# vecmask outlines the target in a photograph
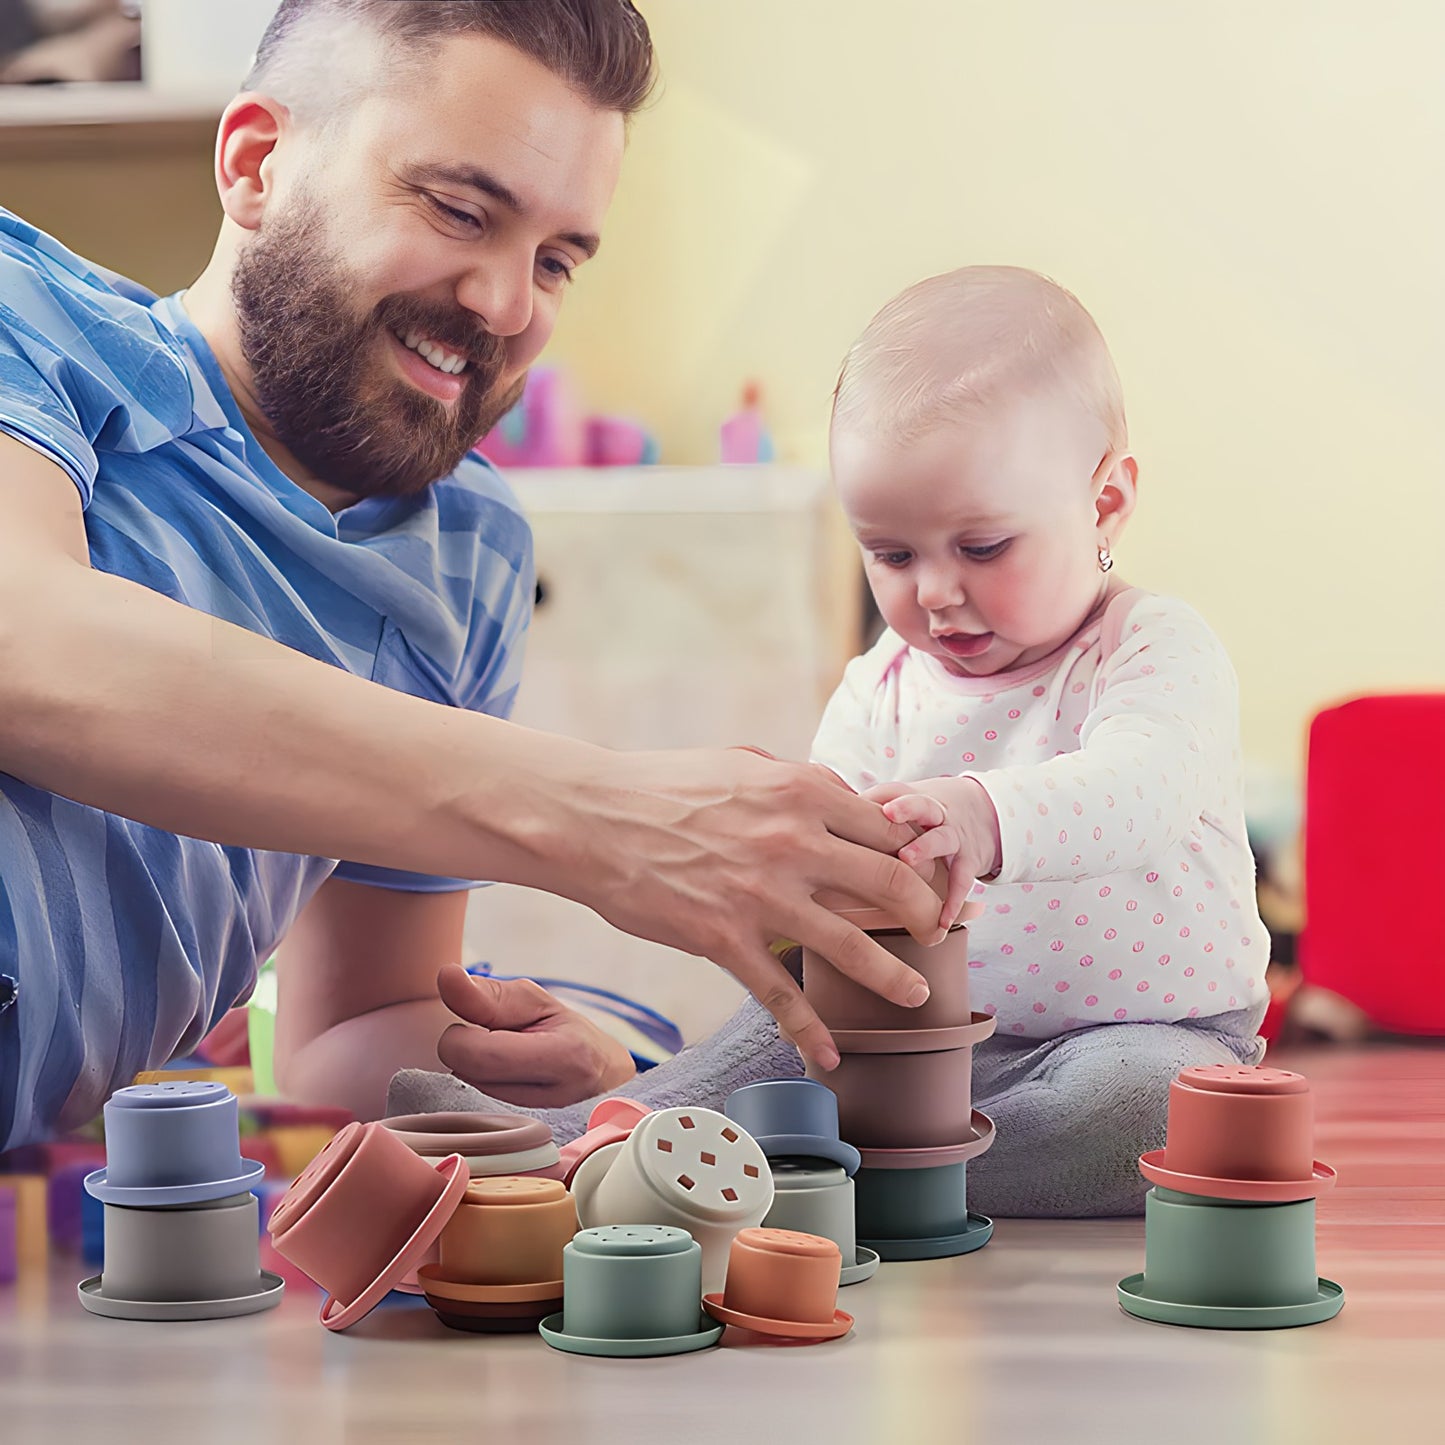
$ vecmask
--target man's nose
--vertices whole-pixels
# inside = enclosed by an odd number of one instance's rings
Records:
[[[534,304],[533,259],[493,254],[485,259],[469,273],[458,287],[457,298],[460,304],[480,318],[493,335],[503,337],[519,336],[531,324]]]

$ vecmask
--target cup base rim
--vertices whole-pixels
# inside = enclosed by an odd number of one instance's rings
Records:
[[[1342,1286],[1320,1276],[1315,1299],[1288,1306],[1219,1306],[1183,1303],[1156,1299],[1143,1292],[1144,1274],[1140,1273],[1122,1279],[1117,1286],[1118,1302],[1126,1314],[1151,1322],[1191,1327],[1235,1330],[1289,1328],[1325,1322],[1339,1313],[1345,1303]]]
[[[1165,1150],[1148,1151],[1139,1158],[1139,1170],[1149,1182],[1174,1191],[1199,1197],[1262,1203],[1291,1203],[1315,1198],[1333,1187],[1337,1177],[1334,1168],[1320,1161],[1314,1161],[1311,1178],[1295,1180],[1241,1180],[1188,1175],[1164,1167]]]
[[[423,1265],[417,1271],[418,1289],[430,1299],[433,1295],[442,1300],[464,1303],[490,1304],[523,1303],[560,1298],[563,1292],[562,1279],[519,1284],[473,1284],[448,1278],[440,1272],[440,1265]]]
[[[988,1116],[975,1108],[970,1121],[971,1139],[955,1145],[897,1149],[860,1148],[861,1167],[870,1170],[909,1170],[950,1166],[962,1163],[987,1151],[994,1141],[995,1125]]]
[[[859,1248],[875,1251],[883,1262],[900,1262],[928,1260],[959,1256],[974,1252],[988,1243],[993,1233],[993,1220],[985,1216],[970,1212],[968,1216],[968,1228],[956,1234],[929,1238],[907,1239],[876,1239],[859,1240]]]
[[[855,1261],[853,1265],[843,1267],[840,1278],[840,1289],[865,1282],[874,1276],[882,1259],[875,1250],[858,1245],[855,1252]]]
[[[954,1052],[962,1048],[975,1046],[993,1035],[996,1028],[996,1016],[973,1010],[969,1024],[925,1029],[855,1029],[831,1028],[830,1032],[840,1053],[858,1055]]]
[[[537,1328],[548,1346],[567,1353],[601,1357],[636,1358],[682,1354],[709,1348],[721,1338],[724,1326],[704,1316],[700,1316],[698,1332],[682,1336],[646,1338],[596,1338],[566,1334],[563,1329],[564,1314],[560,1312],[543,1319]]]
[[[261,1269],[260,1274],[261,1287],[255,1292],[237,1297],[211,1300],[163,1301],[132,1300],[106,1296],[101,1291],[101,1274],[80,1281],[77,1287],[79,1302],[90,1313],[99,1317],[136,1321],[170,1322],[237,1317],[270,1309],[279,1304],[285,1289],[285,1281],[278,1275]]]
[[[264,1177],[264,1163],[242,1158],[243,1174],[230,1179],[205,1181],[184,1185],[152,1186],[116,1186],[108,1183],[106,1166],[86,1175],[83,1186],[88,1194],[106,1204],[144,1208],[160,1205],[179,1205],[210,1202],[230,1196],[248,1193]]]
[[[343,1330],[356,1323],[378,1305],[397,1283],[411,1273],[441,1233],[470,1181],[465,1159],[458,1154],[437,1163],[436,1172],[441,1175],[442,1186],[434,1203],[401,1250],[383,1267],[368,1286],[353,1301],[342,1303],[328,1292],[321,1309],[319,1320],[326,1328],[335,1331]]]
[[[703,1295],[703,1306],[708,1315],[728,1325],[767,1336],[820,1343],[841,1338],[852,1330],[855,1322],[853,1316],[836,1307],[832,1320],[825,1323],[785,1320],[754,1316],[726,1306],[721,1292]]]

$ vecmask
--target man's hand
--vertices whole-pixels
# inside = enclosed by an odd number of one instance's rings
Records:
[[[438,1058],[460,1079],[505,1101],[529,1107],[561,1107],[617,1088],[636,1074],[632,1058],[624,1046],[586,1018],[529,980],[501,981],[467,974],[463,967],[445,966],[436,977],[442,1002],[465,1022],[454,1024],[443,1033],[437,1045]]]
[[[949,868],[949,882],[941,917],[944,926],[952,925],[977,879],[995,876],[1001,864],[1001,841],[997,816],[993,803],[983,786],[972,778],[943,777],[915,782],[882,784],[867,790],[863,796],[882,805],[884,813],[893,823],[910,825],[922,831],[899,851],[901,860],[914,866],[932,859],[945,859]]]
[[[565,851],[551,859],[552,878],[571,877],[566,892],[626,931],[711,959],[736,977],[776,1018],[785,1037],[825,1069],[835,1067],[839,1057],[827,1031],[769,945],[785,938],[807,946],[868,989],[902,1006],[916,1006],[928,998],[925,979],[813,897],[821,891],[838,892],[893,914],[920,943],[936,943],[942,936],[937,895],[896,853],[916,836],[914,828],[888,820],[879,804],[861,798],[825,768],[775,761],[750,749],[722,751],[597,754],[582,777],[573,776],[566,797]],[[547,827],[545,800],[534,814]]]

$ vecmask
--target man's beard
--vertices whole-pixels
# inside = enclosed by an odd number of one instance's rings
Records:
[[[323,219],[316,203],[304,200],[258,232],[238,260],[232,284],[242,352],[250,368],[258,404],[281,444],[310,474],[338,490],[356,496],[406,496],[449,474],[520,397],[525,378],[499,397],[493,394],[505,363],[504,340],[486,331],[475,314],[402,295],[387,296],[369,314],[358,316],[348,299],[356,288],[339,258],[326,244]],[[468,359],[464,390],[449,408],[388,371],[380,353],[387,347],[387,334],[415,331]]]

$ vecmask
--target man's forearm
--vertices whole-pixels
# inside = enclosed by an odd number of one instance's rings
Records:
[[[543,835],[551,810],[529,806],[529,787],[562,793],[568,771],[596,751],[582,744],[529,732],[492,718],[421,701],[356,677],[114,576],[51,559],[28,570],[6,556],[0,583],[0,771],[83,803],[170,831],[223,843],[366,862],[420,872],[538,883],[548,874]]]

